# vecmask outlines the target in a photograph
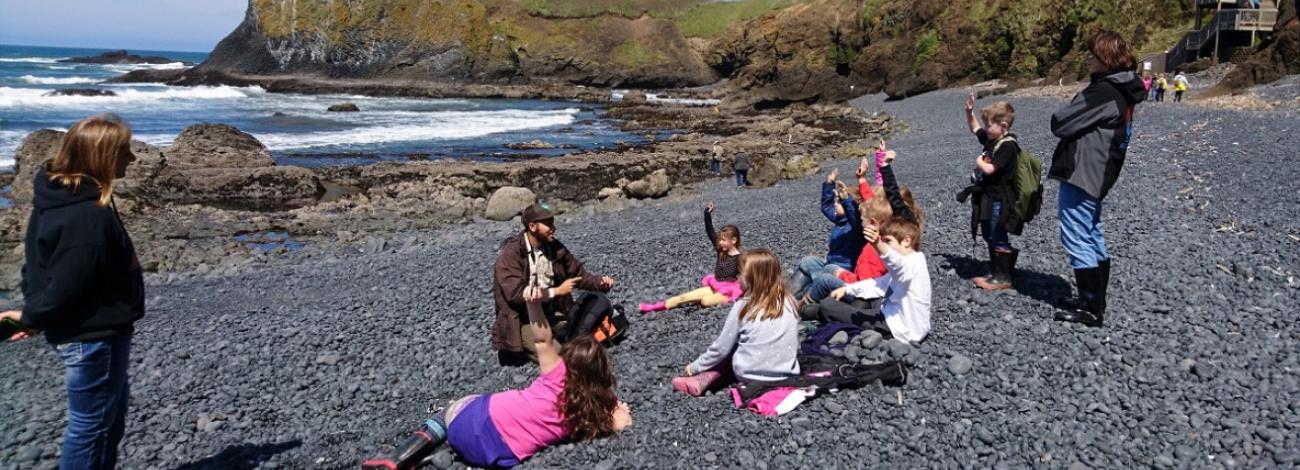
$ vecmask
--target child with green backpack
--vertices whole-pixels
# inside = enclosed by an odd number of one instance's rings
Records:
[[[988,247],[991,275],[974,278],[974,285],[987,290],[1002,290],[1012,288],[1012,273],[1020,251],[1011,246],[1009,233],[1020,234],[1024,224],[1037,213],[1034,197],[1041,203],[1040,162],[1030,154],[1023,152],[1011,129],[1015,118],[1015,109],[1009,102],[999,101],[982,108],[979,120],[974,115],[975,97],[971,94],[966,101],[966,119],[971,131],[983,147],[983,151],[976,159],[970,186],[959,195],[959,200],[972,195],[972,226],[977,224]]]

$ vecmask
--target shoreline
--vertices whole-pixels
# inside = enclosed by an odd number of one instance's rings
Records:
[[[227,162],[202,160],[212,149],[229,148],[217,154],[266,153],[264,145],[237,130],[199,126],[191,138],[187,128],[171,147],[159,148],[139,142],[136,153],[143,156],[117,190],[118,204],[140,248],[146,271],[185,275],[235,272],[250,263],[267,262],[287,250],[256,250],[234,239],[241,234],[283,233],[306,246],[309,252],[355,249],[379,252],[385,243],[375,240],[392,234],[484,220],[491,199],[501,187],[525,187],[565,211],[611,210],[687,191],[695,183],[709,179],[708,160],[713,140],[725,140],[724,171],[735,152],[747,151],[756,162],[750,179],[763,186],[818,170],[819,163],[841,155],[857,141],[890,131],[888,116],[872,117],[842,105],[797,106],[775,111],[743,113],[711,108],[645,103],[634,99],[608,105],[605,117],[620,121],[620,130],[635,133],[672,127],[681,132],[664,139],[616,150],[594,151],[502,163],[447,160],[377,163],[362,165],[311,168],[275,165],[266,160],[252,168],[227,167]],[[29,194],[18,173],[13,208],[0,210],[5,229],[0,229],[0,289],[16,287],[21,258],[19,250]],[[33,153],[54,147],[60,134],[46,130],[40,141],[19,148],[18,163],[37,158]],[[177,147],[185,147],[187,166],[175,167]]]

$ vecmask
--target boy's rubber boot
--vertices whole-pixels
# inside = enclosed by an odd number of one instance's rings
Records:
[[[990,276],[984,277],[978,277],[974,279],[974,284],[981,289],[990,290],[1003,290],[1011,288],[1011,270],[1014,265],[1017,252],[1005,253],[1000,252],[990,247],[989,251],[991,272]]]
[[[392,457],[384,459],[376,459],[363,462],[362,468],[368,470],[405,470],[415,468],[425,457],[433,452],[440,444],[446,440],[447,428],[440,418],[434,417],[426,421],[424,426],[417,431],[398,447]]]
[[[1085,301],[1081,297],[1076,295],[1061,300],[1059,307],[1065,310],[1080,309],[1087,308]],[[1108,286],[1109,282],[1110,267],[1111,263],[1109,259],[1099,261],[1099,267],[1102,271],[1102,276],[1103,284]]]
[[[1103,283],[1104,277],[1102,267],[1075,269],[1076,282],[1083,305],[1081,308],[1073,308],[1060,311],[1054,316],[1057,321],[1062,321],[1079,323],[1093,327],[1102,327],[1105,307],[1105,293],[1106,287]]]

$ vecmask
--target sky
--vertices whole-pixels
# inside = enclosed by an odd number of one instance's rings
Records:
[[[0,44],[118,49],[209,52],[242,21],[248,2],[244,0],[0,0]]]

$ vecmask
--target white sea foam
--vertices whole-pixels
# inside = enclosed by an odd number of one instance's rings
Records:
[[[264,133],[253,135],[271,150],[294,150],[325,147],[434,140],[464,139],[478,137],[497,133],[564,125],[574,122],[578,109],[570,109],[535,111],[513,110],[427,113],[426,119],[418,121],[403,120],[403,122],[344,130],[301,134]]]
[[[0,58],[0,62],[19,63],[38,63],[51,64],[56,63],[64,58],[27,57],[25,58]]]
[[[175,62],[164,64],[112,64],[104,65],[105,68],[116,71],[125,72],[148,69],[159,70],[167,70],[182,69],[190,67],[181,62]]]
[[[88,105],[153,103],[169,101],[237,99],[264,94],[264,90],[259,87],[241,87],[217,86],[215,87],[171,87],[160,90],[119,89],[114,91],[118,96],[43,96],[51,90],[41,89],[0,87],[0,107],[33,107],[37,108],[60,107],[72,107]]]
[[[15,161],[11,158],[7,157],[0,157],[0,169],[12,169],[14,165]]]
[[[26,83],[42,85],[59,85],[82,84],[90,84],[99,82],[102,80],[97,78],[76,76],[70,77],[44,77],[29,75],[25,75],[19,78]]]

